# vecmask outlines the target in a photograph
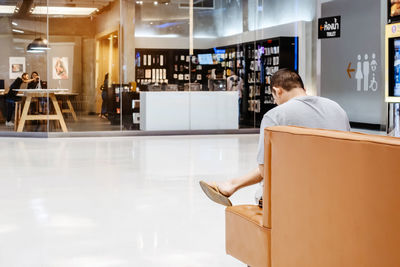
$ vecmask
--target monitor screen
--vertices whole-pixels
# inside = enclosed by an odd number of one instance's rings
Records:
[[[388,86],[389,84],[388,96],[391,97],[400,97],[400,38],[390,38],[389,41],[389,59],[388,63],[389,77],[389,81]]]
[[[41,88],[43,89],[47,89],[47,81],[41,81]]]
[[[202,65],[212,65],[213,63],[213,59],[211,54],[199,54],[198,57],[199,63]]]
[[[394,51],[393,55],[394,57],[393,62],[394,62],[393,66],[394,76],[393,96],[399,97],[400,95],[400,39],[395,39],[394,42]]]

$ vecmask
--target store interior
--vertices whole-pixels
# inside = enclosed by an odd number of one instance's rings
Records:
[[[312,46],[306,43],[306,35],[311,23],[301,19],[285,23],[287,18],[282,18],[273,25],[266,27],[272,20],[254,19],[253,12],[260,13],[252,1],[199,1],[194,4],[193,14],[189,13],[188,3],[180,1],[116,1],[96,0],[89,3],[79,1],[34,0],[30,1],[7,1],[3,4],[10,9],[8,13],[1,13],[1,53],[0,86],[5,94],[15,78],[25,72],[37,72],[46,88],[66,90],[55,94],[69,132],[82,131],[167,130],[230,130],[259,127],[263,114],[275,106],[268,80],[278,68],[292,68],[305,76],[311,77],[311,62],[305,63],[305,59],[312,56]],[[140,107],[144,105],[155,113],[159,120],[174,120],[173,113],[189,112],[200,118],[205,105],[212,101],[207,121],[198,127],[191,125],[195,117],[189,117],[187,125],[179,125],[174,128],[152,127],[159,122],[150,113],[144,114]],[[217,91],[222,102],[218,102],[216,95],[204,95],[197,108],[190,103],[191,112],[184,109],[173,110],[181,104],[173,99],[174,92],[194,92],[189,97]],[[62,132],[61,122],[51,120],[27,120],[22,131],[27,132]],[[147,97],[146,104],[141,99],[141,92],[163,92],[160,96],[170,103],[165,107]],[[46,100],[41,114],[52,115],[55,111],[51,99],[45,95]],[[28,49],[35,39],[47,41],[44,51]],[[18,127],[5,127],[4,105],[2,106],[0,131],[17,131]],[[15,123],[24,115],[22,102],[14,114]],[[60,76],[55,73],[56,62],[61,62],[65,70],[64,76]],[[33,97],[32,103],[27,115],[38,113],[37,102]],[[217,106],[226,103],[227,109],[220,111]],[[315,92],[312,78],[307,81]],[[141,118],[146,120],[146,125],[141,125]],[[170,115],[162,110],[172,110]],[[212,117],[218,117],[218,121],[213,121]],[[10,66],[21,67],[14,70]],[[310,16],[308,11],[303,17]]]

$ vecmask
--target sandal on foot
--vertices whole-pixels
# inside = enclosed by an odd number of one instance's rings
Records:
[[[219,191],[218,186],[214,183],[212,186],[203,181],[200,181],[200,185],[205,194],[213,201],[219,204],[226,206],[232,206],[232,204],[228,197],[224,195]]]

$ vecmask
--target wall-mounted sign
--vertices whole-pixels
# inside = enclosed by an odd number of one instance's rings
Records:
[[[320,39],[333,38],[338,38],[340,37],[341,27],[341,16],[337,16],[333,17],[319,18],[318,29],[318,38]]]
[[[375,92],[379,89],[378,82],[376,76],[378,65],[378,60],[375,52],[370,55],[367,53],[363,54],[361,53],[357,55],[356,59],[352,56],[353,60],[348,63],[346,71],[349,79],[356,79],[355,86],[355,91],[360,92]]]
[[[226,50],[224,49],[217,49],[215,46],[214,49],[215,54],[225,54],[226,52]]]

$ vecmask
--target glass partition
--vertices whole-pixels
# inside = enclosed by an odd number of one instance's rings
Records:
[[[122,21],[124,32],[123,69],[124,67],[123,80],[127,83],[133,84],[131,92],[125,94],[126,107],[123,111],[123,130],[160,131],[173,131],[190,130],[190,99],[188,93],[193,89],[192,82],[195,74],[193,70],[195,61],[191,58],[189,46],[190,22],[188,5],[180,1],[123,1],[124,5],[122,12]]]
[[[125,86],[121,78],[121,31],[120,12],[122,8],[120,1],[75,1],[71,4],[54,0],[47,0],[50,49],[48,53],[51,77],[49,83],[56,88],[67,89],[56,95],[69,132],[92,131],[119,131],[121,127],[121,93]],[[57,74],[57,62],[61,62],[67,71],[63,77]]]
[[[0,131],[16,132],[27,131],[40,131],[47,132],[52,125],[48,123],[39,123],[38,120],[30,120],[27,114],[35,115],[40,119],[47,118],[49,108],[49,99],[47,94],[43,93],[35,95],[27,94],[27,89],[38,89],[47,88],[48,73],[47,70],[48,62],[47,53],[48,51],[47,18],[46,14],[37,15],[33,16],[31,6],[24,2],[20,3],[16,1],[7,1],[7,5],[0,5],[0,45],[1,49],[0,80],[1,109],[2,113]]]
[[[8,90],[16,74],[37,72],[40,77],[39,87],[48,89],[44,95],[33,95],[29,115],[38,115],[25,123],[22,131],[35,132],[132,131],[228,130],[259,127],[264,114],[275,106],[269,83],[272,74],[280,68],[290,68],[301,74],[308,88],[316,92],[315,53],[316,39],[307,37],[315,35],[316,7],[315,1],[225,0],[177,1],[173,0],[153,1],[104,0],[82,1],[35,0],[31,1],[17,1],[13,4],[1,5],[0,17],[2,53],[0,71],[0,86]],[[17,104],[17,124],[21,116],[27,96],[25,92],[21,102]],[[13,127],[1,124],[0,131],[17,131]],[[7,102],[3,102],[2,112],[5,122]],[[30,49],[35,40],[42,49]],[[14,106],[9,103],[10,108],[15,112]]]

